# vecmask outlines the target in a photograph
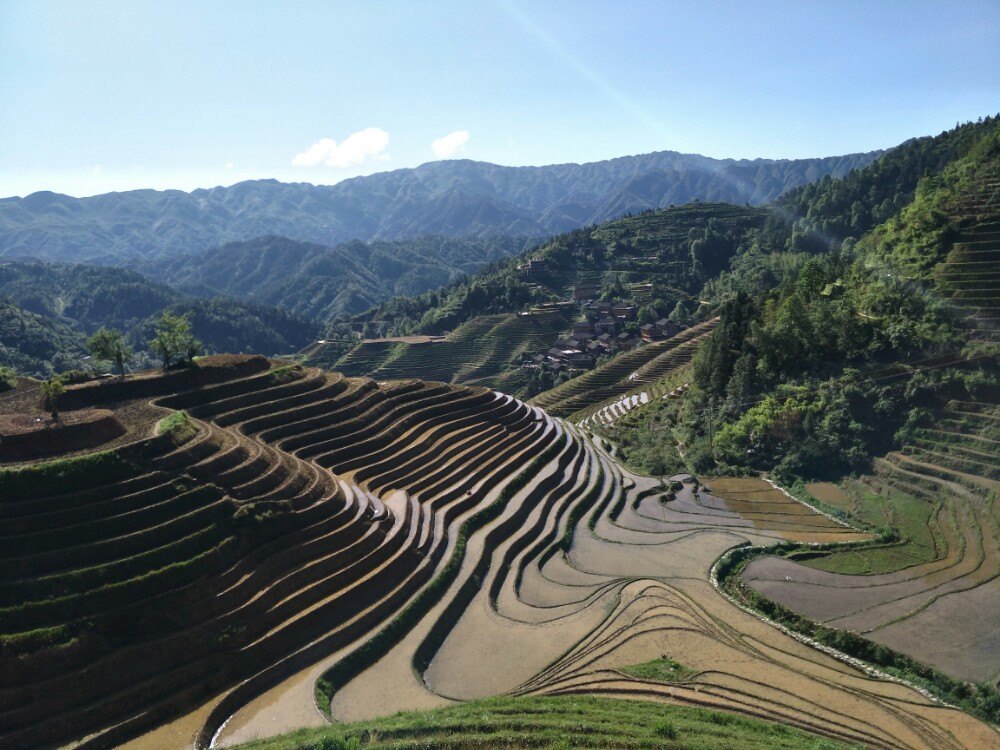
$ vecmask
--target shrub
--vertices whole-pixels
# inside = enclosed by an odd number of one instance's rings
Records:
[[[50,411],[53,418],[58,418],[59,403],[66,390],[61,378],[53,377],[43,383],[41,388],[43,399],[43,406]]]
[[[5,366],[0,366],[0,392],[12,389],[17,386],[17,380],[15,372],[12,368]]]
[[[668,739],[677,739],[679,735],[676,725],[671,720],[663,720],[656,723],[653,728],[656,735]]]

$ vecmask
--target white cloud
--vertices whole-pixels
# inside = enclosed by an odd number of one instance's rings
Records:
[[[463,150],[470,137],[468,131],[459,130],[437,139],[432,142],[431,147],[434,154],[440,159],[450,158]]]
[[[92,169],[92,173],[95,175],[100,175],[102,171],[102,169],[100,165],[99,164],[95,164]]]
[[[294,157],[291,163],[295,166],[313,167],[323,164],[331,167],[344,168],[371,160],[380,161],[388,159],[386,151],[389,141],[389,134],[381,128],[370,127],[351,134],[338,145],[334,139],[322,138],[307,149]]]
[[[235,168],[235,163],[233,162],[228,162],[224,165],[227,170],[231,170]]]

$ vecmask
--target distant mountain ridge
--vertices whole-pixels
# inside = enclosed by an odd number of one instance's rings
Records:
[[[547,236],[643,210],[699,200],[759,204],[773,200],[783,192],[828,175],[840,177],[873,161],[883,151],[799,160],[734,160],[663,151],[596,162],[532,167],[510,167],[466,160],[451,160],[350,179],[331,186],[258,180],[191,192],[142,190],[78,198],[47,192],[0,200],[0,257],[27,257],[117,265],[174,257],[265,235],[282,235],[298,240],[331,245],[353,240],[391,240],[432,234],[452,237]]]

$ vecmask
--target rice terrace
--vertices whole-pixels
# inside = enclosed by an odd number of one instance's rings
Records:
[[[1000,88],[1000,6],[975,0],[852,3],[466,2],[133,3],[8,0],[0,4],[0,90],[10,114],[0,125],[0,750],[568,750],[1000,750]]]

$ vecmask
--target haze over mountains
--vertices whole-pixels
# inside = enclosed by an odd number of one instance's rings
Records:
[[[759,204],[774,199],[784,191],[830,174],[836,178],[873,161],[882,151],[798,160],[733,160],[663,151],[599,162],[531,167],[509,167],[465,160],[449,160],[347,180],[331,186],[261,180],[190,192],[142,190],[76,198],[46,191],[0,200],[0,256],[119,265],[174,257],[267,234],[330,245],[356,240],[389,240],[435,234],[452,237],[545,236],[637,211],[697,200]]]

